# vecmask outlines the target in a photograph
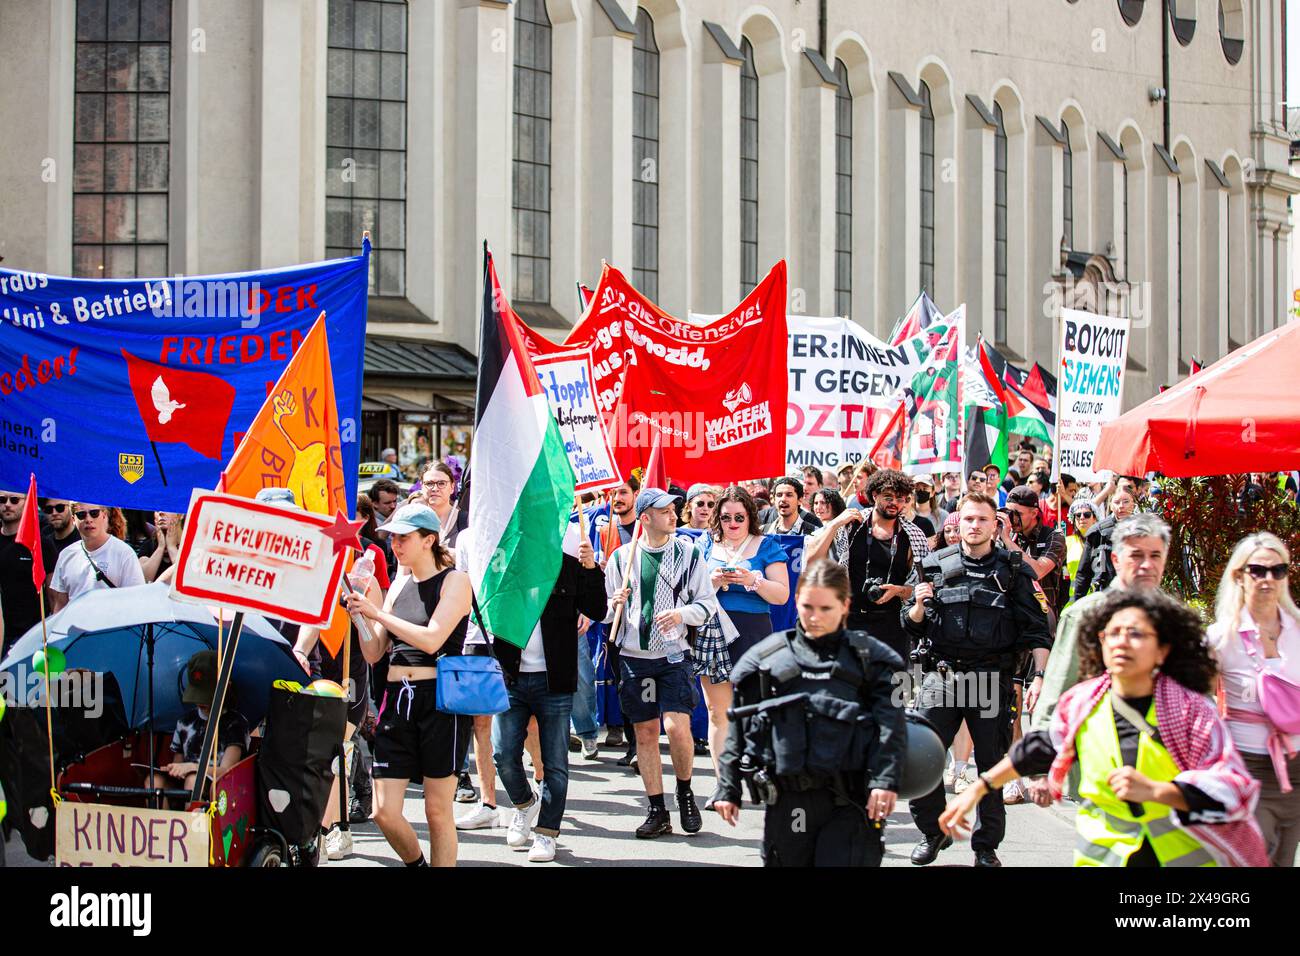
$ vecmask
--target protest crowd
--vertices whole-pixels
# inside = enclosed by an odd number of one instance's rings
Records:
[[[1135,475],[1081,484],[1068,475],[1050,481],[1051,447],[1024,442],[1003,476],[998,466],[912,477],[870,462],[721,486],[651,487],[634,474],[605,498],[589,494],[565,541],[561,573],[532,640],[522,650],[501,643],[496,650],[509,685],[510,707],[494,717],[446,716],[433,707],[428,676],[439,656],[485,640],[472,621],[465,558],[456,551],[467,523],[469,487],[456,460],[431,461],[414,488],[383,479],[358,499],[362,543],[375,560],[371,595],[349,598],[349,606],[383,629],[384,640],[357,645],[352,677],[363,695],[348,712],[359,755],[350,773],[350,821],[374,819],[406,863],[423,866],[427,860],[400,808],[410,778],[425,778],[431,864],[455,864],[457,830],[501,826],[506,842],[536,861],[551,861],[562,833],[570,761],[612,763],[641,775],[648,810],[635,838],[699,831],[704,811],[733,823],[741,808],[740,723],[727,717],[743,687],[734,676],[749,652],[777,630],[776,613],[794,598],[797,634],[811,627],[795,585],[809,580],[847,585],[848,609],[836,631],[864,631],[884,645],[891,669],[903,671],[924,636],[907,612],[923,605],[917,568],[925,556],[982,544],[1020,557],[1034,583],[1025,626],[1043,637],[1008,670],[1014,707],[984,732],[974,714],[953,713],[942,734],[949,758],[913,863],[933,861],[970,809],[979,810],[977,865],[994,865],[1006,804],[1050,801],[1062,749],[1051,722],[1080,680],[1107,671],[1101,659],[1112,642],[1165,661],[1164,653],[1200,655],[1193,681],[1164,666],[1185,697],[1221,692],[1228,736],[1213,749],[1196,739],[1204,783],[1151,784],[1139,753],[1111,798],[1171,807],[1191,833],[1229,827],[1199,819],[1241,821],[1250,805],[1273,865],[1292,866],[1300,833],[1300,805],[1289,783],[1300,770],[1296,736],[1277,733],[1253,693],[1260,667],[1300,683],[1300,617],[1287,589],[1292,557],[1281,540],[1264,531],[1241,541],[1228,560],[1209,631],[1191,611],[1160,591],[1170,531],[1154,511],[1160,484]],[[185,516],[45,498],[39,501],[49,608],[55,610],[91,591],[165,580],[176,559]],[[6,649],[39,620],[27,549],[15,540],[26,497],[12,490],[0,496],[0,595]],[[878,832],[856,812],[838,824],[839,863],[879,862]],[[1170,851],[1151,838],[1131,848],[1127,865],[1163,865],[1168,851],[1207,855],[1190,835]],[[295,647],[306,673],[342,673],[304,627]],[[1156,715],[1161,696],[1148,677],[1115,713]],[[320,862],[347,857],[352,839],[336,820],[324,828]],[[1276,486],[1295,502],[1295,474],[1254,474],[1241,502]],[[714,792],[695,794],[690,773],[696,755],[708,755],[716,772]],[[234,714],[220,747],[247,748],[248,725]],[[1118,722],[1120,751],[1144,746],[1137,726]],[[764,856],[794,860],[801,852],[768,836]],[[666,734],[673,781],[668,801],[659,742]],[[854,829],[874,835],[870,850],[852,850]],[[896,781],[871,790],[891,808]],[[793,574],[789,551],[803,549],[803,578]],[[1092,807],[1100,794],[1066,789]],[[638,573],[629,583],[626,563],[635,549]],[[959,798],[939,817],[945,790]],[[645,680],[657,687],[649,702],[640,695]],[[1160,724],[1161,738],[1188,732]],[[1234,787],[1224,799],[1218,780]]]
[[[964,306],[944,317],[923,294],[885,343],[836,319],[844,355],[902,384],[896,394],[840,394],[837,414],[860,425],[846,446],[820,444],[830,407],[799,397],[795,321],[786,326],[784,262],[712,326],[674,321],[608,267],[564,347],[541,339],[510,310],[485,246],[478,391],[471,456],[424,460],[413,483],[396,469],[354,494],[357,450],[342,440],[343,369],[322,311],[264,399],[239,399],[250,422],[214,482],[176,444],[214,460],[222,453],[226,425],[194,438],[202,397],[165,365],[127,361],[140,419],[101,427],[146,430],[160,474],[159,444],[172,451],[173,482],[196,476],[189,511],[147,511],[142,463],[113,462],[132,490],[81,500],[43,496],[37,488],[94,488],[85,476],[31,473],[27,485],[0,494],[0,603],[3,607],[3,672],[43,676],[45,698],[0,712],[0,779],[23,790],[2,825],[42,857],[55,854],[48,812],[64,820],[71,795],[128,795],[155,813],[204,807],[215,820],[209,858],[317,866],[354,855],[352,825],[372,821],[405,866],[455,866],[459,831],[495,830],[530,862],[552,862],[573,820],[566,806],[572,767],[639,778],[646,815],[627,840],[730,831],[743,814],[763,813],[762,861],[769,866],[880,866],[889,825],[906,812],[920,835],[909,861],[924,867],[968,836],[975,867],[999,867],[1009,804],[1072,802],[1076,866],[1293,866],[1300,837],[1300,613],[1291,594],[1298,472],[1262,470],[1220,485],[1228,498],[1201,504],[1251,530],[1203,567],[1174,545],[1188,519],[1169,506],[1174,478],[1124,452],[1147,445],[1114,435],[1146,406],[1120,417],[1124,351],[1090,352],[1100,338],[1123,343],[1128,321],[1063,310],[1061,381],[1039,366],[1021,370],[981,339],[966,347]],[[54,717],[49,682],[66,666],[115,677],[116,708],[86,724]],[[248,816],[228,822],[256,757],[259,812],[282,829],[278,845],[252,844]],[[1188,437],[1185,475],[1234,473],[1195,458],[1223,450]],[[365,256],[302,268],[333,271],[364,289]],[[1163,589],[1184,564],[1213,604]],[[112,787],[82,778],[116,753]],[[426,836],[406,816],[411,788],[420,793]],[[187,493],[161,483],[151,492],[177,509]],[[183,652],[161,644],[193,614]],[[126,663],[89,655],[96,632]],[[1227,379],[1217,364],[1184,382]]]

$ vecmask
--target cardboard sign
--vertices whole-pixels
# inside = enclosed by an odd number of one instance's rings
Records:
[[[56,865],[62,867],[207,867],[209,862],[209,825],[207,816],[201,811],[147,810],[65,800],[59,803],[56,812]]]
[[[537,375],[560,431],[575,477],[575,492],[595,491],[618,487],[622,481],[609,441],[606,427],[593,390],[594,375],[590,350],[580,349],[535,358],[533,362]]]
[[[321,626],[330,620],[336,601],[346,550],[334,551],[333,541],[322,532],[334,523],[325,516],[195,488],[187,517],[171,594],[178,599],[259,613],[302,624]]]
[[[1057,474],[1066,473],[1082,482],[1099,480],[1099,473],[1093,466],[1093,454],[1099,443],[1102,426],[1120,416],[1129,337],[1129,319],[1103,316],[1062,308],[1062,351],[1058,384],[1056,457],[1053,464]]]

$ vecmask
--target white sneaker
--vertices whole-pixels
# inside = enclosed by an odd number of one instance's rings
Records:
[[[554,838],[538,834],[536,834],[527,858],[529,862],[549,862],[554,860],[556,849],[556,842]]]
[[[351,831],[345,831],[340,828],[332,828],[325,838],[325,857],[329,860],[340,860],[352,854],[353,846]]]
[[[1026,801],[1027,793],[1020,779],[1016,778],[1004,786],[1003,791],[1003,803],[1006,805],[1017,805]]]
[[[541,804],[540,798],[535,793],[533,802],[526,810],[514,809],[506,838],[507,845],[516,850],[524,849],[532,828],[540,814]]]
[[[586,739],[582,741],[582,756],[586,759],[592,760],[597,758],[599,749],[597,740],[593,739]]]
[[[943,772],[943,785],[946,790],[952,790],[955,782],[955,768],[950,763]]]
[[[467,830],[496,827],[500,825],[498,809],[486,805],[480,801],[467,813],[455,819],[455,825],[458,830]]]
[[[968,767],[960,774],[954,776],[953,789],[954,794],[961,794],[971,785],[972,781],[970,774],[970,768]]]

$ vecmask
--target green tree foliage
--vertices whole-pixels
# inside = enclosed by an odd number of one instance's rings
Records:
[[[1286,542],[1292,557],[1292,570],[1289,583],[1293,596],[1300,600],[1300,511],[1280,489],[1272,476],[1266,477],[1263,500],[1242,503],[1242,492],[1248,480],[1248,475],[1229,475],[1204,478],[1162,479],[1163,493],[1155,510],[1170,524],[1171,544],[1163,585],[1166,590],[1212,611],[1224,568],[1237,543],[1251,533],[1270,531]]]

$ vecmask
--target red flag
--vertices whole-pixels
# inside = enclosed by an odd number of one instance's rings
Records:
[[[16,538],[16,543],[27,547],[32,556],[32,579],[35,590],[40,593],[47,574],[43,564],[38,506],[37,488],[35,476],[31,474],[27,496]]]
[[[236,393],[234,386],[218,376],[204,372],[188,371],[138,358],[122,349],[122,353],[127,363],[130,385],[150,442],[183,443],[208,459],[221,459],[223,441]]]
[[[656,427],[652,439],[652,445],[648,463],[643,474],[642,488],[655,488],[667,491],[670,486],[665,471],[663,453],[661,442],[661,433]]]
[[[901,469],[904,445],[905,403],[900,402],[868,455],[869,459],[881,468]]]

